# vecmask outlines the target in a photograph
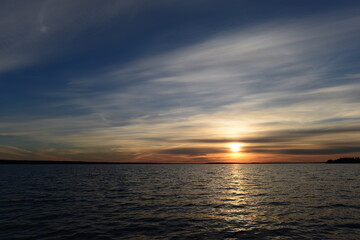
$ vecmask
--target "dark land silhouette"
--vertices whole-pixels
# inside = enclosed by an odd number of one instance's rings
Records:
[[[336,160],[329,160],[325,163],[360,163],[360,158],[358,157],[354,157],[350,158],[340,158]]]

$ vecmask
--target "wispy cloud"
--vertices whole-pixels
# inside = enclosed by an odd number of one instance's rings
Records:
[[[226,143],[233,142],[256,143],[279,143],[277,142],[288,143],[294,141],[298,142],[304,139],[310,139],[314,137],[327,135],[338,134],[354,134],[358,135],[360,132],[360,126],[357,125],[349,127],[341,127],[337,126],[336,128],[322,128],[300,129],[298,130],[292,129],[264,132],[256,132],[257,137],[238,138],[228,139],[193,139],[181,140],[186,142],[209,143]]]

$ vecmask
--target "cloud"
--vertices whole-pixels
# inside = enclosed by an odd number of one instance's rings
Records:
[[[320,148],[297,148],[277,149],[273,149],[264,147],[246,148],[243,149],[243,152],[247,153],[266,154],[272,154],[293,155],[321,155],[342,154],[359,154],[360,152],[360,146],[358,145],[359,146],[349,147],[334,147],[330,148],[326,147]]]
[[[359,136],[360,130],[360,126],[352,126],[350,127],[342,127],[329,129],[321,128],[290,130],[292,129],[267,132],[261,132],[253,133],[258,137],[251,137],[228,139],[191,139],[176,141],[179,142],[192,144],[196,143],[203,144],[212,144],[215,148],[220,144],[235,142],[240,142],[244,144],[241,151],[245,153],[277,154],[296,155],[321,155],[338,154],[359,153],[360,147]]]
[[[282,145],[274,146],[263,146],[247,147],[243,147],[241,153],[262,154],[300,155],[319,155],[342,154],[356,154],[360,153],[360,145],[354,146],[343,146],[342,147],[340,143],[340,147],[332,146],[333,147],[325,146],[320,146],[317,148],[312,147],[306,148],[291,148],[291,146]],[[229,154],[229,149],[225,148],[195,147],[188,148],[173,148],[161,150],[156,153],[162,154],[173,155],[184,155],[192,157],[201,156],[205,157],[209,160],[211,155],[216,154]]]
[[[203,148],[196,147],[192,148],[174,148],[161,150],[157,153],[164,154],[170,154],[181,155],[196,156],[200,156],[209,154],[220,153],[227,153],[228,151],[227,149],[223,148],[224,149],[214,148]]]
[[[264,132],[257,132],[252,135],[258,135],[258,137],[251,137],[228,139],[192,139],[180,140],[180,142],[205,143],[228,143],[232,142],[253,143],[279,143],[283,142],[286,143],[294,141],[299,141],[305,139],[309,139],[320,136],[335,134],[354,134],[358,135],[360,132],[360,126],[353,126],[349,127],[325,128],[302,129],[296,130],[291,129],[274,131]]]
[[[83,108],[106,112],[109,117],[120,109],[124,116],[136,115],[129,110],[146,115],[156,114],[175,109],[193,108],[194,111],[219,111],[221,107],[232,106],[248,111],[247,108],[259,109],[271,106],[276,107],[305,104],[317,102],[323,104],[331,98],[341,104],[350,101],[356,101],[355,93],[360,85],[348,84],[348,89],[343,90],[341,86],[347,82],[337,80],[333,83],[327,75],[331,73],[338,78],[342,71],[337,64],[326,59],[331,56],[329,49],[333,52],[333,42],[323,44],[322,40],[326,39],[331,35],[336,45],[346,36],[351,39],[357,32],[354,26],[355,17],[342,17],[331,21],[338,27],[330,30],[327,17],[316,23],[311,22],[304,23],[296,22],[292,24],[269,24],[246,30],[229,32],[200,43],[158,56],[140,60],[127,66],[120,67],[95,77],[73,80],[69,86],[85,87],[94,90],[91,86],[112,86],[114,91],[109,90],[105,93],[99,92],[97,96],[81,96],[81,91],[72,99],[73,103]],[[338,53],[352,46],[337,46]],[[334,92],[325,92],[325,90],[332,87]],[[317,47],[316,54],[312,51]],[[329,31],[320,30],[323,28]]]
[[[358,153],[360,153],[360,146],[356,146],[358,147],[348,147],[338,148],[334,148],[328,149],[330,148],[318,149],[289,149],[276,151],[274,151],[282,154],[301,155],[320,155],[339,154]]]
[[[4,145],[0,145],[0,152],[8,156],[25,157],[30,153],[31,154],[32,152],[28,150],[19,148],[17,147]]]

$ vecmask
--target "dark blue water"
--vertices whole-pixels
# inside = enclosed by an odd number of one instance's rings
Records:
[[[0,240],[13,239],[360,239],[360,165],[301,164],[215,165],[177,165],[0,165]]]

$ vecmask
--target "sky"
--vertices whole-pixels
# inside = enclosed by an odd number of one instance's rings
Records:
[[[3,0],[0,4],[0,159],[142,162],[191,163],[218,162],[313,162],[360,155],[360,2],[343,0],[294,1],[276,0],[190,0],[120,0],[77,0],[47,1]]]

